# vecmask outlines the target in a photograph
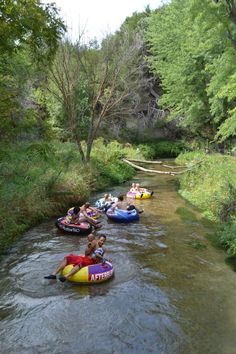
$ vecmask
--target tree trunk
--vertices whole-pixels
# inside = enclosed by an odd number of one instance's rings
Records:
[[[70,130],[78,147],[81,159],[82,162],[85,163],[85,157],[83,149],[81,144],[81,140],[76,130],[76,114],[75,110],[73,106],[73,102],[69,101],[67,105],[66,106],[68,110],[68,119],[70,126]]]
[[[174,176],[172,175],[177,175],[183,173],[184,173],[188,170],[178,171],[179,172],[168,171],[164,171],[149,169],[144,168],[132,163],[129,161],[125,159],[122,159],[122,161],[128,164],[138,170],[139,170],[152,173],[161,174],[170,175]]]
[[[84,153],[82,147],[80,140],[77,136],[76,138],[76,141],[79,151],[82,163],[85,163],[86,162]]]
[[[85,161],[88,162],[90,161],[90,156],[92,148],[93,141],[88,141],[90,142],[87,142],[86,154]]]

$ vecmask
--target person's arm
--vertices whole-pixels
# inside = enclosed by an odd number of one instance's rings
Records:
[[[103,261],[104,257],[98,254],[96,254],[96,258],[101,261]]]
[[[84,255],[87,256],[91,256],[97,247],[97,242],[96,240],[92,240],[94,241],[90,242],[90,246],[89,247],[89,243],[87,249],[89,253]]]
[[[82,210],[81,213],[83,216],[87,218],[88,217],[89,217],[86,211],[84,210]]]
[[[72,218],[71,215],[67,214],[66,217],[66,222],[69,223],[70,223]]]
[[[117,206],[117,203],[114,203],[111,207],[112,211],[114,211]]]
[[[98,214],[101,214],[101,210],[97,209],[99,208],[94,207],[90,207],[90,209],[94,212]]]
[[[97,221],[91,217],[84,211],[82,213],[86,221],[87,221],[94,226],[97,226]]]
[[[97,259],[99,263],[105,263],[106,261],[111,262],[112,260],[108,258],[105,258],[103,253],[103,256],[102,256],[98,254],[96,254],[96,259]],[[104,252],[105,254],[105,251]]]
[[[75,224],[79,223],[79,215],[77,214],[72,214],[70,223],[74,223]]]
[[[104,253],[103,256],[99,255],[98,255],[101,262],[104,263],[105,263],[106,261],[111,262],[113,261],[109,258],[104,257]],[[105,251],[104,252],[105,254]]]
[[[91,248],[92,244],[93,243],[89,242],[86,247],[85,252],[85,256],[87,256],[91,255],[92,251]]]

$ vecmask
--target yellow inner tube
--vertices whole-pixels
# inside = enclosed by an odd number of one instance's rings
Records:
[[[77,272],[68,278],[68,280],[72,282],[81,283],[85,284],[100,283],[105,281],[109,279],[113,276],[114,272],[113,266],[110,262],[106,262],[105,265],[99,264],[97,264],[86,266],[82,268]],[[64,268],[61,273],[63,276],[67,275],[73,268],[73,264],[70,264],[65,267]]]
[[[136,193],[135,199],[147,199],[151,197],[153,195],[149,192],[144,192],[142,193],[138,192],[140,193]]]

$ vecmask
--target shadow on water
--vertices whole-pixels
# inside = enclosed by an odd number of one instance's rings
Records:
[[[102,217],[103,228],[97,234],[103,233],[107,234],[106,253],[114,262],[115,276],[108,282],[91,286],[86,285],[80,286],[68,282],[50,281],[44,279],[68,253],[83,254],[87,238],[58,233],[52,219],[27,232],[22,239],[1,262],[0,277],[0,316],[1,352],[11,354],[51,353],[82,354],[96,352],[106,354],[134,353],[143,354],[151,353],[160,354],[235,354],[236,306],[236,295],[235,274],[224,262],[225,253],[212,246],[212,240],[215,236],[215,227],[204,219],[201,214],[178,195],[176,189],[177,184],[174,177],[139,173],[133,179],[155,191],[152,199],[136,201],[136,205],[145,210],[138,222],[130,224],[116,224]],[[114,195],[125,194],[131,183],[125,183],[109,190]],[[96,194],[92,198],[92,202],[101,197],[102,193]]]

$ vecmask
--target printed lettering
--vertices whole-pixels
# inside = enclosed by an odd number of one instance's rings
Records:
[[[106,279],[112,276],[113,272],[113,268],[112,270],[110,270],[106,272],[94,274],[89,275],[89,280],[92,281],[99,281],[105,279]]]

